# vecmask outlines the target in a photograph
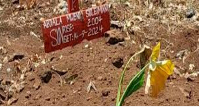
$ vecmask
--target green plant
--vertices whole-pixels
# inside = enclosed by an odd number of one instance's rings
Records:
[[[144,82],[144,75],[147,67],[149,67],[148,72],[149,70],[148,74],[147,83],[145,88],[145,92],[147,95],[150,85],[152,88],[152,97],[156,97],[161,90],[164,89],[164,85],[167,78],[167,77],[173,73],[174,64],[169,60],[159,61],[156,60],[158,59],[160,52],[160,43],[158,43],[158,45],[153,48],[152,52],[146,47],[145,47],[140,51],[133,55],[129,60],[125,66],[124,70],[122,72],[121,77],[119,83],[118,91],[117,95],[116,106],[121,106],[126,98],[132,94],[134,92],[141,88]],[[140,55],[141,66],[142,68],[131,80],[127,86],[121,97],[121,90],[125,73],[127,69],[127,68],[131,62],[137,55]],[[151,53],[151,55],[148,54]]]

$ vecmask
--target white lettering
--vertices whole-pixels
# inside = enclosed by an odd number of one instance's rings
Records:
[[[53,36],[52,32],[53,34],[53,32],[56,33],[56,29],[52,29],[50,33],[50,37],[56,41],[52,41],[51,44],[54,48],[57,44],[57,39]],[[56,34],[54,34],[54,35],[55,35]],[[56,42],[56,43],[55,44],[55,42]]]
[[[90,8],[86,10],[86,17],[91,17],[101,14],[105,13],[109,11],[109,6],[106,4],[98,7]]]
[[[77,20],[81,20],[82,18],[81,12],[79,11],[80,12],[71,13],[73,14],[68,14],[66,17],[68,22],[77,21]]]
[[[43,24],[44,28],[50,28],[55,26],[62,25],[62,18],[61,17],[57,17],[52,19],[46,20],[45,20]]]

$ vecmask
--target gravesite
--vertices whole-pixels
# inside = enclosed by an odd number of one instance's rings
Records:
[[[195,0],[0,0],[0,105],[3,106],[199,106],[199,1]]]

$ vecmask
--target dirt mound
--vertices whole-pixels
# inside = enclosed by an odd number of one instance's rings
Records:
[[[111,21],[119,21],[123,25],[118,28],[112,27],[108,34],[104,37],[89,41],[84,40],[83,42],[73,47],[69,47],[47,54],[44,53],[44,48],[41,31],[40,18],[51,18],[60,15],[53,12],[58,3],[57,1],[46,0],[30,9],[17,9],[18,4],[7,0],[0,0],[0,56],[0,80],[1,84],[0,91],[0,97],[1,105],[24,106],[40,106],[38,105],[47,106],[74,106],[101,105],[114,106],[116,99],[119,79],[124,66],[123,66],[133,54],[139,50],[141,46],[145,44],[151,46],[155,46],[156,42],[161,41],[161,59],[167,58],[172,60],[176,64],[174,74],[166,81],[166,88],[156,99],[144,94],[144,86],[138,91],[132,95],[125,101],[125,105],[138,106],[156,106],[160,105],[165,106],[189,106],[198,106],[199,102],[199,75],[198,77],[199,70],[199,30],[194,19],[180,18],[181,24],[174,24],[173,19],[166,18],[167,20],[161,19],[158,15],[165,11],[164,7],[154,3],[155,8],[162,8],[159,14],[149,14],[155,10],[146,12],[150,15],[146,17],[143,9],[139,13],[136,5],[134,9],[134,3],[115,3],[111,2]],[[138,65],[140,60],[136,59],[130,67],[125,77],[125,83],[126,85],[133,75],[139,70]],[[92,89],[87,93],[87,86],[92,82],[96,89]],[[130,18],[130,10],[134,10],[134,15],[138,15],[138,17]],[[175,6],[178,5],[173,2],[171,3]],[[179,9],[178,7],[172,7],[171,8]],[[160,20],[167,21],[162,23]],[[195,2],[193,5],[199,4]]]

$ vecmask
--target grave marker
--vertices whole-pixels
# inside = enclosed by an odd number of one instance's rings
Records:
[[[69,46],[73,46],[81,42],[85,39],[90,40],[97,38],[102,37],[105,32],[109,30],[110,30],[110,22],[109,7],[107,3],[103,5],[91,8],[84,10],[82,10],[64,15],[50,19],[48,19],[42,22],[42,30],[44,38],[44,42],[45,50],[46,53],[65,48],[65,47]]]

